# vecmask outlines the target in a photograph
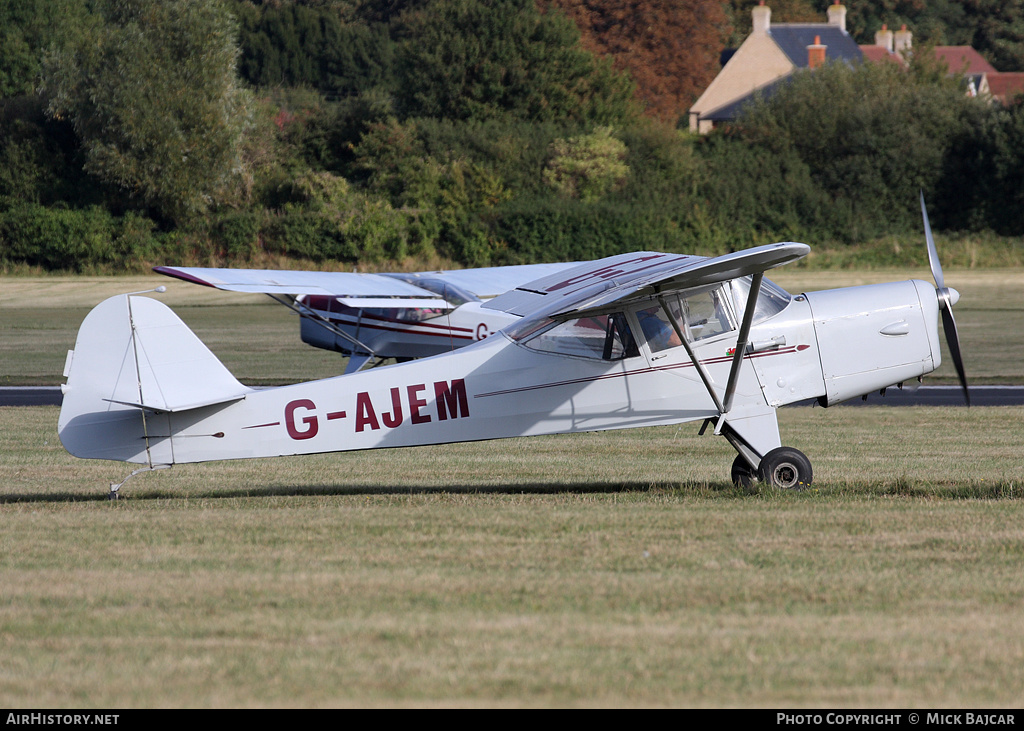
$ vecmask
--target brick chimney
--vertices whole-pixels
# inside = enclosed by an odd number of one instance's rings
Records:
[[[900,54],[911,49],[911,43],[912,35],[905,24],[901,26],[901,30],[896,32],[894,36],[894,52]]]
[[[839,27],[842,31],[846,32],[846,16],[847,10],[845,6],[841,4],[840,0],[835,0],[834,4],[828,8],[827,12],[828,16],[828,24]]]
[[[764,0],[760,0],[759,4],[752,9],[753,33],[767,33],[770,28],[770,19],[771,13],[770,8],[766,6]]]
[[[808,46],[808,69],[814,69],[824,64],[826,56],[826,46],[821,44],[820,40],[820,36],[815,36],[814,40],[814,44]]]
[[[884,47],[889,53],[893,53],[894,41],[893,32],[887,28],[887,25],[883,24],[882,29],[875,34],[875,46]]]

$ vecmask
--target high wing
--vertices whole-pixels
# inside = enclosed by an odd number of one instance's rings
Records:
[[[621,255],[585,264],[530,282],[485,303],[483,308],[499,310],[524,317],[542,313],[549,317],[579,316],[591,311],[601,311],[612,305],[621,305],[662,294],[761,273],[805,256],[811,250],[806,244],[786,242],[766,245],[711,258],[652,252],[640,252]]]
[[[153,269],[158,273],[185,281],[227,291],[276,295],[320,295],[353,298],[377,298],[372,302],[362,302],[363,306],[380,308],[387,306],[398,308],[421,307],[453,307],[444,300],[444,284],[470,293],[479,299],[490,298],[508,291],[526,282],[577,266],[575,262],[402,273],[378,273],[330,272],[158,266]]]
[[[157,266],[155,272],[189,282],[232,292],[298,296],[309,295],[385,298],[397,300],[396,307],[426,307],[449,306],[439,295],[391,276],[365,273],[300,271],[296,270],[269,270]]]

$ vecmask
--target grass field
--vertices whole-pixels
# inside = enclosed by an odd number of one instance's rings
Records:
[[[302,458],[200,465],[140,475],[125,485],[121,502],[106,501],[106,483],[124,478],[126,465],[73,460],[56,443],[54,407],[0,409],[0,637],[0,705],[24,708],[427,706],[986,707],[1019,708],[1024,700],[1024,506],[1020,457],[1024,409],[804,408],[781,411],[782,434],[816,461],[816,486],[807,492],[746,494],[728,483],[729,446],[688,426]]]
[[[56,407],[0,408],[0,705],[17,708],[250,707],[583,707],[1020,708],[1024,702],[1023,408],[796,408],[779,411],[784,442],[804,450],[815,464],[815,485],[805,492],[739,491],[727,480],[732,448],[693,425],[422,448],[188,466],[139,475],[122,487],[123,501],[106,501],[107,485],[128,475],[126,464],[72,459],[56,440]],[[0,280],[0,351],[7,381],[56,383],[81,316],[107,294],[154,285],[154,279]],[[253,382],[324,375],[341,369],[337,359],[299,345],[294,319],[274,306],[180,285],[164,296],[234,370]],[[956,311],[969,364],[1000,382],[1015,374],[1020,335],[1009,327],[1024,309],[1018,273],[946,273],[965,296]],[[819,272],[801,288],[798,273],[773,278],[793,290],[840,286],[850,274]],[[984,364],[971,362],[979,346],[988,352]]]

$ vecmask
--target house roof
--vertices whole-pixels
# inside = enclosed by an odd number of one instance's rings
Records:
[[[780,81],[788,77],[794,70],[809,67],[809,46],[818,45],[825,47],[825,61],[855,64],[862,60],[861,49],[847,32],[835,25],[815,23],[773,25],[759,37],[769,43],[778,59],[774,78],[763,78],[758,86],[751,88],[752,75],[747,71],[736,72],[732,67],[725,68],[709,89],[715,88],[716,81],[720,85],[724,79],[729,77],[733,94],[722,99],[723,103],[708,109],[708,103],[714,99],[707,97],[708,89],[691,109],[691,116],[697,109],[703,109],[697,113],[699,120],[716,122],[734,119],[741,108],[748,104],[757,95],[771,96],[777,88]],[[766,67],[764,60],[769,54],[767,47],[762,45],[754,57],[758,59],[758,69],[763,72]],[[737,58],[745,50],[751,49],[757,35],[748,38],[739,51],[730,56],[730,61]],[[751,56],[748,52],[746,62],[749,68]],[[723,96],[721,87],[717,95]]]
[[[987,78],[990,94],[1004,103],[1012,102],[1016,96],[1024,94],[1024,73],[1018,72],[999,72],[987,74]]]
[[[820,39],[820,44],[826,46],[826,60],[831,61],[841,60],[852,64],[862,60],[861,49],[847,32],[834,25],[815,23],[805,24],[777,24],[770,27],[768,34],[797,68],[806,68],[808,64],[808,46],[816,43],[816,38]]]
[[[743,108],[752,103],[759,97],[767,99],[773,96],[783,85],[792,81],[792,76],[787,76],[769,83],[723,106],[701,115],[701,119],[713,122],[733,121],[738,117]]]
[[[884,47],[876,45],[862,45],[860,48],[864,62],[871,62],[890,61],[902,65],[905,63],[901,56],[889,51]]]
[[[952,73],[966,72],[967,74],[990,73],[995,73],[996,69],[984,59],[978,51],[969,46],[936,46],[935,51],[936,58],[946,63],[948,70]]]

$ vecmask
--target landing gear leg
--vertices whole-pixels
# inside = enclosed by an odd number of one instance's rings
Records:
[[[732,482],[738,487],[749,490],[753,487],[754,482],[758,479],[757,472],[753,469],[742,455],[737,455],[732,465],[731,472]]]

